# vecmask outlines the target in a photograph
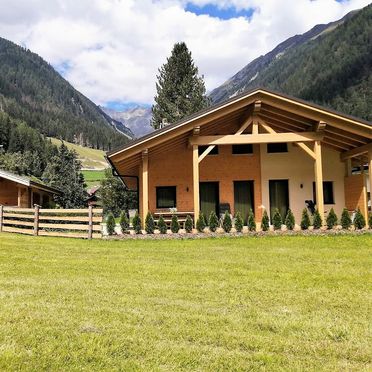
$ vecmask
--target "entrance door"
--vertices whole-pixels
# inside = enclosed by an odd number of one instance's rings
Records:
[[[219,186],[218,182],[200,182],[200,211],[206,216],[208,221],[211,211],[214,211],[218,217],[219,213]]]
[[[235,214],[239,211],[244,221],[244,224],[247,225],[248,215],[251,208],[254,212],[254,181],[234,181],[234,208]]]
[[[288,180],[270,180],[269,183],[270,210],[271,221],[274,214],[275,209],[278,209],[284,222],[287,212],[289,208],[289,193]]]

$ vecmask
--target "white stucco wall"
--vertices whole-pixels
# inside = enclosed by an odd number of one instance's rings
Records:
[[[312,185],[315,180],[314,169],[314,160],[301,149],[288,143],[288,153],[267,153],[267,145],[261,145],[261,160],[262,194],[263,205],[269,214],[269,180],[282,179],[288,179],[289,183],[289,203],[296,219],[296,223],[300,224],[302,210],[305,206],[305,200],[313,200],[313,187]],[[335,204],[331,205],[325,205],[325,215],[333,207],[339,217],[345,205],[344,190],[344,183],[345,167],[344,163],[340,161],[340,153],[323,146],[322,151],[323,177],[323,181],[333,181],[334,200]]]

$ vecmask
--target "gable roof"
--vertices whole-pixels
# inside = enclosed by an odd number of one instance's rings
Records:
[[[61,194],[61,191],[58,189],[44,184],[40,181],[36,181],[29,177],[24,176],[20,176],[16,174],[0,169],[0,177],[19,184],[30,187],[34,187],[39,189],[45,191],[56,194]]]
[[[174,123],[157,130],[106,153],[106,157],[112,166],[112,157],[142,144],[149,142],[155,138],[164,136],[164,140],[166,140],[166,134],[184,126],[198,119],[206,116],[214,112],[221,110],[247,98],[257,96],[257,99],[271,99],[279,101],[285,104],[294,106],[304,111],[313,112],[323,116],[327,117],[331,120],[340,120],[349,125],[359,127],[364,130],[365,133],[369,134],[368,138],[372,140],[372,123],[368,121],[338,112],[334,110],[293,97],[287,95],[263,88],[255,88],[231,98],[225,101],[202,110]]]

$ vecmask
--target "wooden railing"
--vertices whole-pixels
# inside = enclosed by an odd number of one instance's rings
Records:
[[[6,232],[26,234],[38,236],[73,237],[74,238],[85,238],[89,239],[96,238],[101,238],[101,224],[103,216],[103,210],[90,207],[86,209],[43,209],[36,205],[35,208],[13,208],[0,206],[0,232]]]

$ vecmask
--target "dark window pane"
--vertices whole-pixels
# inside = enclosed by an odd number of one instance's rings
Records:
[[[218,146],[215,146],[209,153],[208,155],[217,155],[218,153]],[[199,155],[200,155],[210,146],[200,146],[199,145],[198,150]]]
[[[232,145],[232,154],[252,154],[253,152],[253,148],[252,144],[245,144],[243,145]]]
[[[267,144],[267,152],[270,153],[281,153],[288,152],[288,150],[287,143],[271,143]]]
[[[176,206],[176,186],[171,186],[169,187],[157,187],[156,190],[156,208],[175,208]]]
[[[332,181],[324,181],[323,184],[323,194],[324,204],[334,204],[334,200],[333,183]],[[315,205],[316,203],[316,186],[314,181],[313,183],[313,198]]]

